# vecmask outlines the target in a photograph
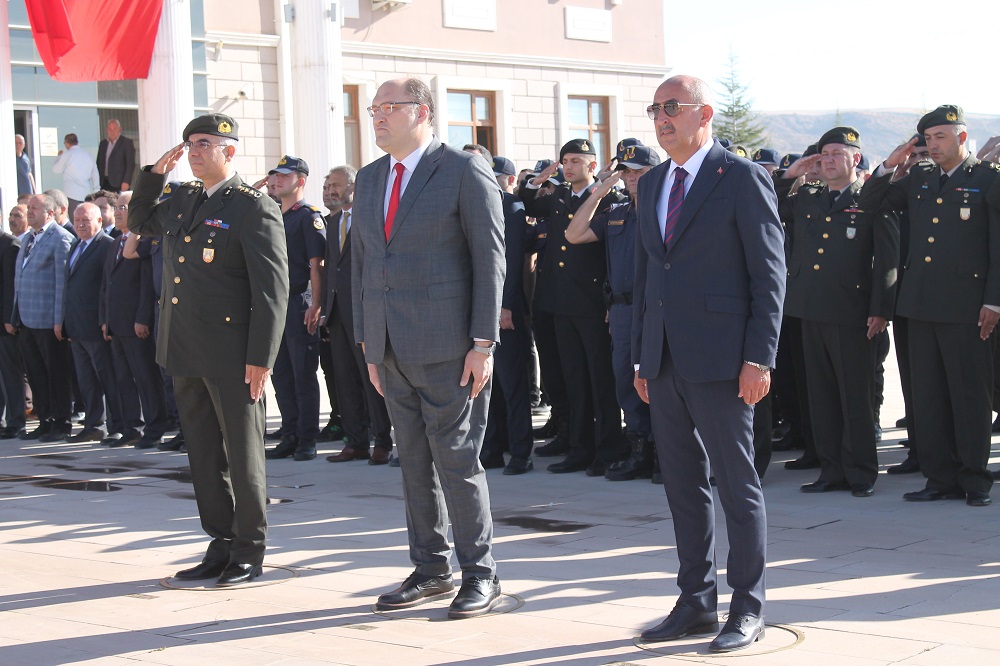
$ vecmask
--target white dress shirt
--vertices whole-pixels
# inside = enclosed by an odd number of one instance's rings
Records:
[[[82,202],[88,194],[95,192],[99,189],[99,177],[96,164],[91,155],[77,145],[70,147],[57,157],[52,167],[54,173],[63,175],[63,190],[69,199]]]
[[[402,160],[397,160],[390,155],[389,174],[386,189],[384,203],[384,215],[387,214],[393,185],[395,180],[395,164],[402,163],[404,167],[404,171],[402,175],[400,194],[401,199],[414,170],[423,156],[432,141],[434,135],[429,135],[425,141],[414,151]]]
[[[669,208],[669,196],[674,180],[674,174],[677,167],[683,167],[687,174],[684,181],[684,194],[686,198],[699,171],[707,155],[715,142],[711,139],[702,146],[682,165],[672,160],[667,173],[666,179],[658,200],[656,209],[661,239],[665,237],[665,226]]]

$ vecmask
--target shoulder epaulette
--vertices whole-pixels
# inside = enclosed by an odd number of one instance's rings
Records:
[[[244,184],[239,186],[237,190],[244,195],[254,199],[260,199],[262,195],[260,191],[248,186]]]
[[[312,211],[319,214],[321,217],[322,215],[322,210],[317,207],[313,205],[308,205],[308,208]]]
[[[193,189],[200,189],[204,187],[203,182],[198,180],[189,181],[183,184],[184,186],[189,187]]]

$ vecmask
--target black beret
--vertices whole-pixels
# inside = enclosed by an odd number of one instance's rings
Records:
[[[817,150],[821,151],[826,144],[840,144],[854,147],[861,148],[860,138],[860,134],[857,129],[849,126],[836,127],[828,131],[822,136],[817,144]]]
[[[279,160],[278,165],[267,173],[270,175],[276,173],[290,174],[288,173],[298,172],[306,176],[309,176],[309,168],[304,159],[286,155]]]
[[[232,117],[222,114],[206,114],[198,117],[190,121],[185,128],[182,135],[184,141],[187,141],[192,134],[202,134],[211,135],[238,140],[238,124]]]
[[[631,146],[641,146],[645,145],[638,139],[634,138],[625,138],[617,144],[615,159],[619,161],[623,160],[623,156],[626,149]]]
[[[776,150],[769,148],[760,148],[753,153],[752,160],[754,163],[778,166],[781,160],[779,154]]]
[[[596,152],[591,142],[585,139],[573,139],[565,144],[562,148],[559,156],[561,161],[567,153],[590,155],[596,156]]]
[[[807,157],[818,154],[819,150],[817,144],[813,143],[807,147],[801,157]]]
[[[791,153],[785,155],[781,160],[779,165],[782,169],[786,169],[789,167],[796,161],[802,157],[802,154]]]
[[[964,113],[961,107],[954,105],[942,105],[922,117],[918,123],[917,130],[918,134],[923,134],[927,128],[945,125],[950,125],[965,124]]]

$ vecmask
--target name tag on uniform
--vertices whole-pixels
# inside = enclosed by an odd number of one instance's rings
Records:
[[[607,224],[609,225],[607,226],[620,226],[624,224],[624,220],[609,220]]]
[[[206,220],[205,223],[208,227],[209,226],[222,229],[229,229],[230,225],[218,219],[214,219],[210,220]]]
[[[846,230],[846,238],[850,240],[855,239],[857,230],[856,227],[848,227]]]
[[[968,221],[971,216],[971,208],[967,207],[961,207],[959,213],[960,211],[960,218],[964,221]]]

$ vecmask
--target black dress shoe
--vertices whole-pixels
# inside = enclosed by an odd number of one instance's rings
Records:
[[[98,428],[90,428],[82,431],[76,435],[66,438],[67,443],[75,443],[98,442],[102,441],[104,437],[104,432]]]
[[[380,595],[376,604],[377,610],[393,610],[409,608],[438,599],[449,597],[455,588],[451,573],[440,576],[429,576],[414,572],[398,587],[394,590]]]
[[[1000,433],[1000,412],[994,421],[991,428],[992,433]]]
[[[966,500],[967,505],[975,507],[980,507],[989,506],[991,503],[991,499],[988,493],[974,492],[968,492]]]
[[[838,482],[830,482],[819,480],[809,484],[802,485],[800,489],[802,492],[809,493],[823,493],[842,490],[847,490],[849,487],[847,483],[842,481]]]
[[[142,434],[134,430],[125,433],[114,443],[108,445],[112,447],[118,447],[133,446],[139,442],[142,438]]]
[[[219,577],[216,585],[222,587],[233,586],[246,583],[251,582],[262,574],[262,566],[243,563],[229,563],[225,568]]]
[[[966,493],[959,488],[948,489],[944,490],[937,490],[930,488],[925,488],[922,490],[903,494],[903,499],[907,501],[918,502],[924,502],[954,499],[966,499]]]
[[[1000,470],[998,470],[992,472],[992,476],[995,481],[1000,480]]]
[[[26,432],[24,427],[17,428],[13,427],[6,427],[0,433],[0,440],[19,439]]]
[[[221,575],[226,568],[228,563],[224,561],[205,560],[194,567],[176,572],[174,577],[181,580],[193,580],[214,579]]]
[[[314,439],[303,438],[298,440],[296,447],[293,454],[293,460],[298,461],[306,461],[315,459],[317,457],[316,442]]]
[[[874,494],[873,484],[853,484],[851,487],[851,493],[853,497],[863,498],[870,497]]]
[[[488,456],[479,460],[484,469],[500,469],[505,467],[505,461],[502,454],[498,456]]]
[[[558,474],[565,473],[569,473],[587,470],[591,464],[591,460],[584,458],[575,458],[570,456],[560,462],[551,464],[547,467],[547,471]]]
[[[819,468],[820,464],[818,458],[804,455],[797,459],[785,462],[784,465],[785,469],[792,470],[801,470]]]
[[[64,441],[72,434],[72,425],[67,422],[64,423],[52,423],[48,432],[38,437],[39,443],[50,443]]]
[[[276,441],[284,439],[284,435],[283,430],[280,428],[273,432],[265,434],[265,440],[272,441]]]
[[[547,421],[543,426],[533,429],[532,434],[534,440],[554,438],[558,434],[559,426],[559,420],[551,413]]]
[[[896,475],[920,472],[920,466],[916,458],[908,456],[902,463],[888,468],[886,471],[887,474]]]
[[[776,451],[781,452],[793,450],[801,450],[805,448],[805,443],[801,436],[789,433],[781,439],[772,443],[772,451]]]
[[[52,423],[47,421],[39,424],[37,428],[19,435],[19,439],[27,441],[32,440],[36,440],[52,431]]]
[[[290,435],[283,438],[278,445],[274,448],[265,452],[265,459],[281,459],[289,457],[293,455],[297,447],[298,443],[297,436]]]
[[[677,605],[662,622],[652,628],[641,633],[640,639],[645,642],[659,642],[675,640],[691,635],[713,633],[719,630],[718,617],[716,611],[703,611],[684,605]]]
[[[903,428],[907,427],[908,422],[906,417],[905,417],[898,419],[895,423],[895,427],[899,428]]]
[[[394,454],[389,456],[388,463],[387,463],[389,467],[394,468],[399,468],[400,466],[399,456]]]
[[[512,457],[503,470],[503,475],[518,475],[526,473],[533,469],[533,462],[531,458]]]
[[[595,461],[589,465],[586,470],[586,476],[590,477],[605,476],[607,469],[607,465],[599,461]]]
[[[448,617],[452,619],[462,619],[486,614],[500,602],[501,588],[498,578],[494,576],[490,578],[471,577],[464,580],[459,592],[450,605],[448,613]]]
[[[182,432],[178,432],[178,434],[171,438],[161,443],[157,447],[159,451],[180,451],[182,446],[185,444],[184,436]]]
[[[568,443],[560,437],[558,437],[547,444],[537,447],[534,452],[537,457],[552,457],[564,455],[569,451]]]
[[[162,437],[148,436],[144,435],[133,445],[137,449],[146,449],[157,448],[162,441]]]
[[[757,616],[746,614],[731,614],[727,620],[722,630],[709,646],[710,652],[729,652],[743,649],[764,637],[765,631],[763,619]]]
[[[123,435],[120,433],[110,433],[100,441],[102,446],[116,447],[118,442],[122,439]]]

